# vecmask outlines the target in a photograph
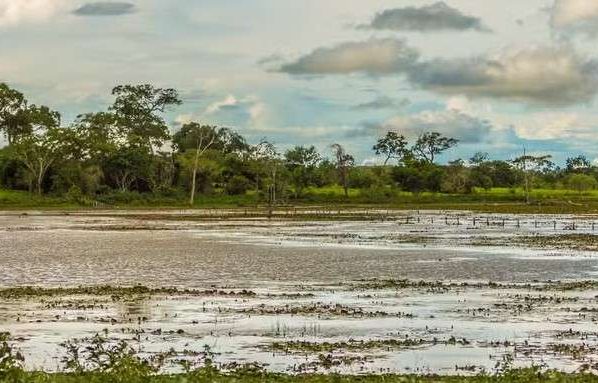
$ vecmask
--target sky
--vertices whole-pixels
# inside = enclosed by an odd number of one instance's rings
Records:
[[[524,147],[532,154],[551,154],[557,163],[579,153],[598,160],[598,1],[592,0],[367,0],[137,0],[96,2],[85,0],[0,0],[0,80],[26,93],[31,102],[49,106],[61,112],[66,125],[79,114],[106,109],[112,100],[110,91],[115,85],[147,83],[178,89],[185,104],[168,112],[167,118],[173,129],[190,120],[235,128],[254,143],[265,137],[283,149],[299,144],[316,146],[323,154],[331,153],[330,144],[341,143],[363,164],[377,161],[371,149],[378,137],[393,129],[413,140],[424,131],[435,131],[461,140],[459,147],[443,156],[440,161],[466,159],[478,151],[488,152],[492,159],[509,159],[520,155]]]

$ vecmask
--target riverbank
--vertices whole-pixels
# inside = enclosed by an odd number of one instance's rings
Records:
[[[493,189],[489,191],[480,191],[466,195],[454,195],[435,193],[423,193],[419,194],[396,192],[388,196],[374,196],[354,191],[346,199],[337,189],[310,189],[303,198],[276,205],[277,210],[309,210],[326,211],[359,209],[382,210],[441,210],[450,211],[463,210],[484,213],[527,214],[571,214],[598,213],[598,194],[593,192],[581,194],[565,190],[534,190],[530,203],[526,203],[523,191],[516,189]],[[185,196],[160,196],[130,193],[107,196],[93,200],[84,198],[75,200],[63,197],[49,196],[36,196],[25,192],[0,190],[0,210],[64,210],[69,211],[92,210],[154,210],[177,209],[235,209],[241,211],[249,209],[259,211],[266,216],[271,208],[250,194],[239,196],[215,195],[198,197],[194,206],[189,206]]]

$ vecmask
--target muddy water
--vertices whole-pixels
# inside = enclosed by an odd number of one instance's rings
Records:
[[[201,351],[206,344],[217,354],[217,361],[260,362],[277,371],[308,371],[325,369],[318,355],[328,356],[338,363],[329,370],[345,372],[434,372],[453,374],[492,369],[508,355],[512,355],[516,365],[542,364],[566,370],[598,362],[595,327],[598,290],[553,291],[481,287],[438,289],[420,288],[362,287],[355,281],[367,279],[410,279],[415,280],[520,282],[579,279],[592,279],[598,269],[598,259],[593,252],[558,248],[530,248],[516,244],[516,238],[528,235],[558,235],[570,229],[569,221],[579,222],[575,232],[591,233],[591,217],[557,217],[560,226],[555,229],[552,217],[524,217],[516,224],[502,226],[502,221],[513,217],[496,216],[474,223],[471,216],[460,214],[459,225],[439,214],[419,215],[415,220],[322,222],[250,220],[211,221],[135,215],[8,215],[0,216],[0,283],[1,287],[35,285],[46,287],[109,284],[191,288],[250,289],[257,295],[246,297],[180,296],[144,296],[117,302],[108,297],[72,296],[0,300],[0,330],[10,332],[27,356],[28,366],[54,370],[60,368],[61,342],[105,332],[110,340],[127,339],[147,354],[171,349]],[[296,341],[327,342],[406,340],[418,338],[422,343],[415,346],[383,346],[357,350],[341,346],[331,352],[272,348],[272,344]],[[576,354],[554,345],[590,346]]]

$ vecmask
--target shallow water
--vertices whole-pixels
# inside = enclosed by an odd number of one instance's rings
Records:
[[[395,289],[369,289],[356,286],[354,281],[373,279],[410,279],[415,280],[521,282],[594,278],[598,268],[598,259],[593,252],[551,248],[535,249],[516,245],[515,237],[533,234],[554,235],[569,231],[571,222],[576,222],[576,233],[592,233],[592,217],[522,217],[494,216],[477,218],[475,227],[472,215],[410,214],[388,221],[300,221],[172,219],[171,214],[128,217],[121,215],[30,215],[6,214],[0,217],[0,283],[1,287],[35,285],[46,287],[109,284],[191,288],[250,289],[258,295],[249,297],[144,296],[130,301],[114,301],[108,297],[68,296],[0,301],[0,330],[10,332],[27,356],[28,366],[54,370],[60,368],[61,341],[88,337],[105,330],[109,339],[129,339],[146,354],[173,349],[202,351],[204,344],[212,347],[218,361],[262,362],[275,371],[324,369],[317,361],[318,353],[302,351],[277,352],[268,348],[272,343],[297,340],[337,342],[356,340],[424,339],[423,345],[395,348],[383,347],[357,351],[339,349],[331,354],[342,363],[330,370],[355,373],[370,371],[464,373],[459,367],[492,370],[505,354],[514,354],[516,366],[538,363],[570,371],[585,363],[598,363],[594,349],[576,356],[553,351],[553,345],[565,342],[598,347],[595,325],[596,291],[541,292],[508,288]],[[363,313],[342,314],[323,311],[308,313],[303,310],[316,304],[328,309],[337,305]],[[579,331],[579,336],[557,336],[568,330]],[[468,340],[466,344],[447,342],[451,338]],[[367,358],[349,363],[348,355]],[[296,297],[279,294],[313,294]],[[537,299],[549,295],[553,300]]]

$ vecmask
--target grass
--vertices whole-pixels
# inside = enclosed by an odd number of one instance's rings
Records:
[[[489,213],[534,214],[567,214],[598,213],[598,190],[582,194],[568,190],[536,189],[531,192],[532,203],[525,204],[525,192],[521,189],[496,188],[489,190],[475,190],[473,194],[461,195],[434,193],[421,193],[417,194],[392,190],[388,188],[374,191],[351,189],[346,199],[342,188],[337,186],[319,188],[309,188],[300,200],[289,200],[290,205],[284,207],[331,209],[369,208],[419,210],[466,210]],[[65,198],[49,196],[39,197],[26,192],[5,190],[0,189],[0,209],[11,210],[35,209],[52,210],[75,210],[95,208],[100,209],[148,209],[189,208],[185,194],[169,197],[135,193],[117,193],[98,198],[99,203],[89,200],[75,202]],[[256,198],[253,192],[240,196],[232,196],[219,194],[198,196],[193,208],[227,209],[263,207],[266,212],[266,206]]]
[[[171,288],[151,288],[140,285],[130,287],[112,286],[84,286],[68,288],[46,288],[29,286],[6,288],[0,289],[0,299],[18,299],[38,297],[50,297],[79,295],[102,296],[108,296],[116,298],[145,295],[149,296],[154,295],[183,296],[218,296],[241,297],[254,297],[256,293],[248,290],[230,291],[218,290],[214,289],[210,290],[185,289]]]
[[[598,382],[598,376],[587,374],[567,374],[556,372],[549,372],[541,373],[534,369],[513,370],[502,374],[493,376],[487,375],[441,377],[437,376],[395,375],[371,375],[357,376],[323,375],[319,374],[299,375],[275,374],[251,371],[238,371],[230,373],[223,373],[206,368],[189,373],[173,375],[142,375],[132,374],[125,371],[113,372],[94,372],[49,374],[41,372],[17,372],[9,373],[4,376],[0,373],[0,382],[45,383],[156,383],[242,383],[274,382],[291,383],[431,383],[435,382],[450,383],[535,383],[539,382],[556,383]]]

